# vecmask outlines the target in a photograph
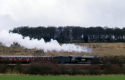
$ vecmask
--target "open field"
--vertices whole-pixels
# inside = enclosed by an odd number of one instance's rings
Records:
[[[84,44],[79,44],[79,45],[88,47],[92,48],[93,52],[92,51],[92,55],[104,56],[113,55],[119,55],[117,56],[121,55],[125,55],[125,43],[86,43]],[[90,55],[91,55],[91,54],[90,53]]]
[[[87,53],[83,52],[79,53],[71,52],[57,52],[55,51],[51,52],[47,52],[45,53],[41,51],[43,50],[38,50],[34,48],[34,49],[31,50],[26,48],[14,45],[13,45],[10,47],[0,46],[0,55],[33,55],[48,56],[67,56],[71,55],[82,56],[86,55],[87,56],[95,56],[93,55],[101,56],[116,55],[120,56],[118,55],[124,55],[125,57],[125,43],[78,43],[80,44],[76,43],[76,45],[85,46],[91,48],[92,48],[92,53]]]
[[[0,79],[3,80],[124,80],[125,78],[125,76],[120,76],[115,75],[111,76],[0,76]]]

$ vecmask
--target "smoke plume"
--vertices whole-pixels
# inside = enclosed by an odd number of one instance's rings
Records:
[[[92,49],[87,47],[75,45],[76,44],[64,44],[60,45],[56,40],[51,39],[51,41],[49,42],[45,42],[43,38],[40,39],[42,40],[32,39],[31,41],[29,37],[25,37],[24,39],[22,38],[23,36],[19,34],[14,33],[10,33],[6,30],[2,30],[1,32],[0,30],[0,42],[3,42],[1,43],[8,47],[10,47],[12,43],[13,44],[15,42],[19,43],[20,45],[25,47],[26,48],[32,49],[36,48],[39,49],[43,49],[45,52],[50,51],[55,51],[60,52],[61,51],[76,52],[87,52],[91,53]]]

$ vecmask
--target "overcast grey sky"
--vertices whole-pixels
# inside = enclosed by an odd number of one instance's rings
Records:
[[[55,27],[62,26],[81,26],[85,27],[96,26],[103,26],[101,27],[107,26],[112,28],[117,27],[121,28],[125,27],[125,0],[0,0],[0,28],[3,29],[13,29],[14,27],[25,26],[35,27],[40,26],[46,26],[44,27],[51,26],[57,26]]]

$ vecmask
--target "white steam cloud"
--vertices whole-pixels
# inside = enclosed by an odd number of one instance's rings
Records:
[[[0,42],[3,42],[1,43],[8,47],[10,47],[13,42],[16,42],[20,44],[20,45],[30,49],[35,49],[33,48],[42,49],[46,52],[49,51],[57,51],[57,52],[61,51],[76,52],[87,52],[91,53],[92,49],[87,47],[80,46],[73,44],[64,44],[60,45],[56,40],[51,39],[51,41],[49,42],[45,42],[44,39],[41,38],[41,40],[33,39],[31,41],[29,37],[25,37],[25,39],[22,39],[23,36],[19,34],[13,33],[8,33],[8,31],[7,30],[4,30],[0,31]]]

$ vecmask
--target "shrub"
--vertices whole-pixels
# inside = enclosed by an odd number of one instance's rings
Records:
[[[34,74],[35,75],[43,73],[42,72],[42,65],[37,63],[32,63],[31,65],[30,63],[29,70],[29,74]]]
[[[90,66],[89,67],[89,72],[92,76],[94,74],[95,75],[99,74],[100,66],[98,65],[92,65]]]
[[[59,67],[61,72],[60,73],[64,75],[66,74],[68,67],[63,64],[62,63]]]
[[[112,64],[111,67],[111,71],[110,69],[111,73],[112,74],[121,74],[122,73],[122,69],[119,65],[115,64]]]
[[[110,74],[111,73],[110,69],[111,71],[111,62],[110,61],[106,63],[105,64],[105,74]]]
[[[0,64],[0,73],[6,73],[7,71],[7,65],[5,64]]]

